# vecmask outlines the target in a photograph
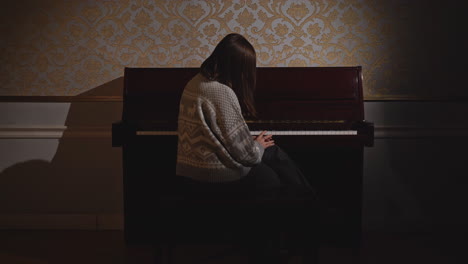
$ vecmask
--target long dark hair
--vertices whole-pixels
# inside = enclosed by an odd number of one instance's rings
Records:
[[[256,54],[253,47],[242,35],[235,33],[230,33],[221,40],[212,53],[201,65],[201,74],[211,80],[217,81],[232,88],[238,98],[244,116],[253,118],[257,115],[254,105],[254,100],[253,96],[256,83]]]

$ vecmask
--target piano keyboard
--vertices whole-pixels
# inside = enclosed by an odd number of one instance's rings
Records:
[[[289,131],[267,131],[267,134],[276,135],[357,135],[357,131],[351,130],[302,130],[304,131],[298,130],[293,130]],[[251,131],[252,136],[253,135],[257,135],[261,133],[263,131]]]
[[[308,135],[314,136],[321,135],[334,135],[332,136],[339,135],[357,135],[357,131],[353,130],[316,130],[292,131],[288,131],[283,130],[279,131],[267,131],[267,134],[275,136],[276,135],[285,136]],[[146,136],[153,135],[177,135],[177,131],[136,131],[136,135]],[[251,134],[255,136],[261,133],[261,131],[251,131]]]

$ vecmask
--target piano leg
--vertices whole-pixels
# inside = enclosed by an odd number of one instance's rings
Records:
[[[301,254],[301,256],[302,264],[317,264],[319,261],[319,247],[318,243],[313,243],[315,244],[309,244],[303,247]]]
[[[309,213],[302,213],[304,212],[295,215],[303,220],[298,220],[296,227],[286,232],[285,241],[286,247],[289,250],[290,256],[298,256],[301,264],[314,264],[319,263],[319,251],[321,243],[320,237],[318,229],[319,228],[318,223],[316,217]]]
[[[153,263],[156,264],[172,264],[173,262],[173,253],[175,245],[171,243],[167,243],[165,244],[160,244],[154,245],[154,254]]]
[[[359,238],[355,240],[358,240],[353,243],[356,243],[352,246],[351,251],[351,263],[356,264],[362,263],[361,262],[361,240],[359,236]]]

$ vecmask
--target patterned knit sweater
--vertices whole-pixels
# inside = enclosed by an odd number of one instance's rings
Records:
[[[215,81],[211,81],[199,74],[186,84],[180,103],[178,123],[178,149],[176,171],[177,175],[189,177],[195,180],[213,182],[223,182],[237,180],[246,175],[252,166],[260,162],[264,151],[263,147],[253,139],[242,115],[238,99],[233,90],[227,86]]]

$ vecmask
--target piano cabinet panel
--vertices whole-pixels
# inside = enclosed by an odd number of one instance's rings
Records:
[[[363,146],[349,146],[337,145],[321,146],[313,145],[309,148],[298,148],[297,145],[291,146],[286,144],[283,148],[295,162],[316,190],[320,201],[325,205],[326,210],[322,212],[322,239],[328,243],[342,245],[355,245],[360,241],[362,204],[362,182],[363,160]]]
[[[277,143],[285,150],[301,169],[317,191],[321,200],[330,208],[331,214],[324,216],[325,222],[321,228],[324,232],[323,239],[327,243],[349,245],[359,240],[361,213],[361,204],[362,160],[363,148],[358,146],[328,145],[319,146],[313,145],[309,148],[304,148],[280,138]],[[145,240],[142,236],[148,236],[148,239],[155,239],[148,235],[155,227],[164,225],[165,218],[161,215],[160,200],[161,196],[176,194],[179,190],[172,183],[175,172],[177,136],[139,136],[133,138],[123,145],[124,171],[124,203],[126,240],[131,242],[133,238],[137,241]]]
[[[364,114],[354,101],[327,101],[327,102],[303,100],[278,100],[274,101],[264,100],[256,100],[256,108],[258,112],[258,118],[266,120],[288,120],[292,119],[299,120],[364,120]]]
[[[289,98],[293,100],[315,99],[326,100],[333,98],[344,98],[352,100],[359,100],[362,96],[359,88],[361,84],[361,67],[328,67],[316,68],[312,71],[308,67],[300,68],[288,67],[287,69],[278,67],[276,68],[266,68],[257,68],[257,90],[259,97],[280,99],[278,98]]]
[[[177,137],[173,136],[156,137],[150,136],[132,136],[126,138],[122,146],[123,163],[124,211],[124,234],[126,243],[131,244],[141,244],[152,243],[159,240],[164,241],[160,231],[167,223],[169,216],[165,216],[161,208],[160,197],[167,193],[171,192],[168,187],[175,172]]]

